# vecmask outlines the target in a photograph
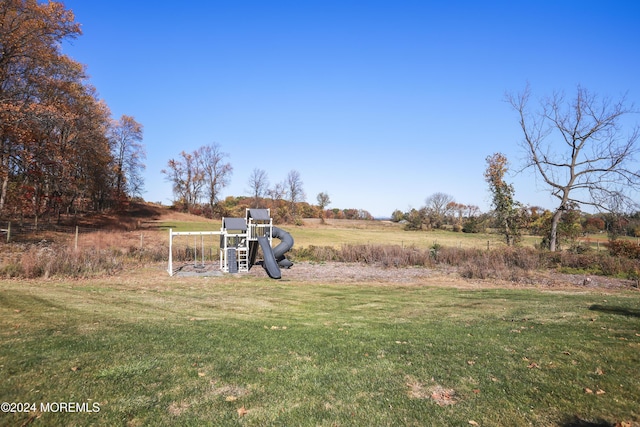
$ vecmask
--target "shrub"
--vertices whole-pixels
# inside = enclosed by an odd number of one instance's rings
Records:
[[[462,231],[465,233],[477,233],[481,231],[481,228],[480,223],[478,219],[474,217],[472,217],[468,219],[463,223]]]
[[[640,245],[630,241],[626,240],[610,240],[606,245],[608,249],[611,256],[620,256],[632,259],[640,259]]]
[[[121,269],[128,254],[107,249],[102,251],[94,248],[88,248],[77,251],[65,245],[59,244],[41,243],[27,247],[18,259],[3,266],[1,270],[4,277],[45,278],[56,276],[69,277],[85,277],[106,274],[112,274]]]

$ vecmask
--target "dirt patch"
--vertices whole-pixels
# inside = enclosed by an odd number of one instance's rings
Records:
[[[406,379],[406,383],[408,390],[408,396],[412,399],[429,399],[440,406],[447,406],[456,404],[459,400],[454,389],[447,388],[435,383],[428,386],[412,377],[408,376]]]
[[[373,264],[332,262],[322,263],[301,262],[295,264],[289,269],[282,270],[282,281],[295,281],[307,283],[332,283],[351,284],[364,283],[384,285],[422,285],[445,286],[464,288],[509,287],[525,288],[530,287],[556,289],[580,289],[584,290],[607,289],[634,289],[635,281],[598,276],[561,274],[550,271],[529,272],[524,276],[512,281],[488,279],[486,280],[462,278],[455,267],[445,266],[434,268],[418,267],[396,268],[388,268]],[[255,266],[246,274],[254,276],[266,275],[264,269],[259,266]]]

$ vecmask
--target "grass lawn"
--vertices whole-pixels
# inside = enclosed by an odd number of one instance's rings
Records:
[[[466,233],[441,230],[419,231],[405,231],[402,224],[385,221],[327,220],[325,224],[319,224],[318,220],[306,219],[303,226],[273,224],[284,229],[293,235],[296,247],[321,246],[339,247],[346,244],[398,245],[406,247],[429,248],[435,244],[452,247],[475,248],[483,248],[504,246],[503,238],[499,234],[481,233]],[[170,227],[173,231],[220,231],[220,221],[200,222],[175,220],[158,222],[157,227],[165,234]],[[532,246],[540,241],[539,237],[526,235],[523,239],[523,245]]]
[[[386,284],[321,285],[243,275],[208,278],[169,278],[160,267],[111,278],[84,280],[0,281],[0,402],[46,403],[77,402],[100,412],[62,413],[58,412],[0,413],[0,425],[84,426],[89,425],[171,425],[322,426],[409,425],[460,426],[583,425],[580,420],[595,423],[640,422],[640,294],[636,292],[589,292],[522,289],[462,289]]]

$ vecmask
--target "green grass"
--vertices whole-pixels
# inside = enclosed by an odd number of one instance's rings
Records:
[[[74,281],[0,281],[0,401],[13,402],[99,402],[100,413],[0,414],[0,425],[20,425],[35,416],[34,425],[242,425],[253,426],[276,425],[459,425],[562,425],[577,419],[602,422],[640,421],[640,294],[629,292],[610,294],[507,289],[463,289],[386,285],[319,285],[238,275],[204,279],[172,279],[157,271],[143,271],[128,277]]]
[[[220,220],[214,220],[206,221],[164,221],[157,223],[156,227],[166,233],[170,229],[175,232],[205,231],[219,231],[221,226]]]
[[[418,231],[405,231],[402,224],[379,221],[360,221],[328,220],[326,225],[318,225],[307,219],[311,226],[277,225],[293,235],[296,247],[321,246],[339,247],[346,244],[352,244],[397,245],[407,247],[428,248],[437,243],[445,246],[469,248],[493,248],[504,246],[503,238],[498,234],[480,233],[458,233],[442,230]],[[170,229],[181,232],[190,231],[218,231],[220,227],[220,221],[198,222],[184,221],[164,221],[157,224],[158,228],[164,232]],[[540,238],[532,236],[526,236],[523,240],[523,244],[531,246],[539,242]]]
[[[339,247],[344,244],[354,244],[397,245],[407,247],[428,248],[436,244],[447,246],[469,248],[486,248],[488,243],[492,248],[504,245],[499,235],[494,234],[476,233],[478,234],[457,233],[442,230],[420,231],[404,231],[402,224],[392,224],[387,222],[371,221],[365,222],[361,221],[359,228],[337,222],[318,227],[293,226],[285,227],[294,237],[298,246],[303,247],[312,245],[317,246],[328,246]]]

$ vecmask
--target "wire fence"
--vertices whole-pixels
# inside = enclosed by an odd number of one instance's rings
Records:
[[[37,224],[29,223],[22,224],[11,222],[2,222],[0,226],[0,245],[6,244],[8,245],[64,243],[75,250],[84,249],[91,249],[96,250],[111,249],[130,252],[147,253],[151,251],[165,251],[164,238],[159,241],[157,233],[142,229],[132,230],[106,229],[102,227],[63,225],[51,223],[41,223]]]
[[[99,230],[98,228],[81,226],[62,225],[50,223],[41,223],[37,224],[27,223],[22,224],[13,222],[0,223],[0,241],[7,243],[11,243],[28,242],[36,240],[46,239],[48,233],[58,233],[70,236],[95,232]]]

